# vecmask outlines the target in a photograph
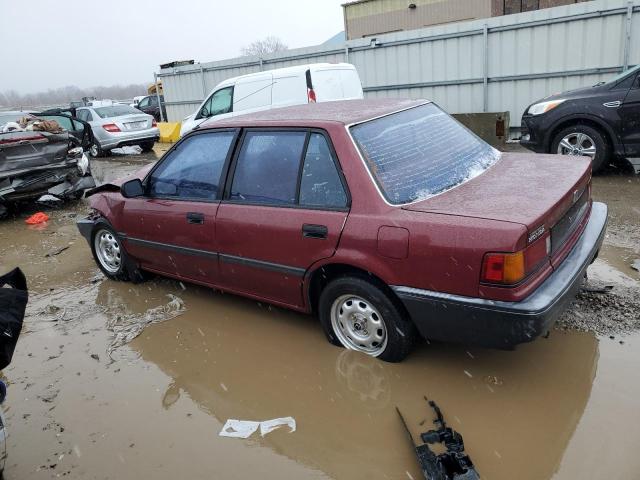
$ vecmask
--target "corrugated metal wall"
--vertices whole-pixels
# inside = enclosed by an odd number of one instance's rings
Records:
[[[406,97],[431,99],[451,113],[494,111],[510,111],[511,126],[518,126],[524,109],[533,101],[555,92],[597,83],[620,71],[626,65],[640,64],[640,0],[598,0],[590,2],[537,11],[377,36],[375,40],[367,38],[348,41],[343,49],[327,49],[322,46],[291,50],[262,59],[246,57],[163,70],[158,74],[163,83],[168,116],[171,121],[177,121],[194,112],[198,105],[217,83],[227,78],[258,71],[316,62],[349,62],[357,67],[367,97]]]

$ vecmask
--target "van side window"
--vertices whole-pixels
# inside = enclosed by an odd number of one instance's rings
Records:
[[[213,116],[231,112],[232,110],[233,87],[226,87],[215,92],[204,105],[199,114],[199,118]]]
[[[334,159],[326,139],[322,134],[312,133],[310,137],[302,171],[300,190],[300,205],[309,206],[340,208],[347,207],[347,197],[338,173]]]

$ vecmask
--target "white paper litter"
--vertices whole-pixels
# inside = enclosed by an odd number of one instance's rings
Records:
[[[228,419],[218,436],[238,438],[247,438],[257,431],[260,426],[260,422],[239,420],[233,419]]]
[[[260,422],[232,419],[228,419],[218,436],[238,438],[247,438],[257,431],[260,427],[260,434],[263,436],[282,426],[289,426],[289,433],[292,433],[296,431],[296,420],[292,417],[284,417]]]
[[[89,168],[89,161],[87,156],[83,151],[81,158],[77,160],[77,165],[81,172],[83,176],[86,174]]]

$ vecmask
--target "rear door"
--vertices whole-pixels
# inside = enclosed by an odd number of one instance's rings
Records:
[[[143,266],[152,270],[203,283],[216,284],[218,280],[217,243],[215,221],[221,195],[220,188],[226,164],[237,134],[235,130],[203,131],[187,137],[172,149],[148,175],[145,181],[145,196],[126,200],[123,212],[126,246],[130,254],[141,261]]]
[[[224,199],[219,208],[216,220],[216,227],[220,256],[220,273],[222,286],[235,291],[295,307],[303,307],[302,282],[305,271],[318,260],[332,256],[337,246],[348,212],[349,201],[346,187],[328,137],[324,132],[299,130],[252,130],[246,131],[231,167]]]
[[[348,99],[359,99],[363,98],[363,93],[360,80],[357,71],[353,68],[332,68],[310,69],[312,87],[315,93],[317,102],[321,102]]]
[[[620,108],[620,114],[622,121],[622,139],[624,146],[626,155],[630,157],[640,157],[640,73],[635,78],[633,85],[627,94]]]

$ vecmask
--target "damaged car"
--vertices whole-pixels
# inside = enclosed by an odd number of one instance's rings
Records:
[[[498,152],[431,102],[423,100],[369,99],[311,104],[270,110],[207,123],[178,142],[157,162],[121,184],[106,184],[88,193],[93,212],[77,224],[102,272],[111,279],[138,280],[144,270],[199,284],[299,311],[317,314],[329,342],[389,361],[402,361],[419,336],[434,340],[509,349],[545,334],[582,286],[587,268],[597,256],[604,237],[608,207],[591,199],[591,167],[589,159]]]
[[[62,199],[80,199],[85,190],[94,187],[95,183],[90,171],[89,161],[83,150],[83,142],[62,127],[53,119],[42,119],[32,116],[22,118],[19,122],[7,122],[0,133],[0,217],[6,215],[8,206],[22,201],[35,200],[46,194]]]

